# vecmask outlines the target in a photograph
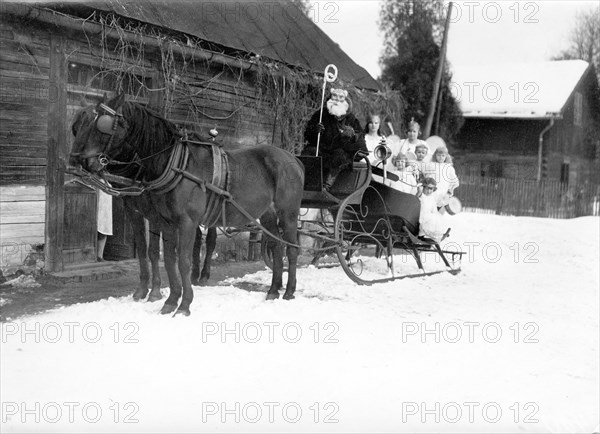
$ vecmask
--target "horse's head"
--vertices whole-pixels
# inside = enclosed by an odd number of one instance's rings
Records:
[[[81,165],[84,169],[94,172],[102,171],[110,161],[116,157],[124,139],[127,135],[128,126],[121,112],[125,94],[121,94],[106,102],[106,96],[95,106],[84,107],[76,113],[71,128],[75,137],[69,159],[69,163],[74,166]]]

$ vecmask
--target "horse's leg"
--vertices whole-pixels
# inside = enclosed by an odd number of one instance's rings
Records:
[[[193,246],[193,235],[198,227],[196,223],[191,219],[187,217],[182,217],[179,222],[178,235],[179,271],[181,278],[183,289],[183,293],[181,303],[178,308],[176,314],[182,314],[186,316],[190,316],[190,306],[193,300],[193,291],[191,283],[191,258]]]
[[[217,232],[216,228],[212,227],[213,228],[208,228],[206,238],[206,249],[204,263],[201,274],[199,285],[206,285],[210,277],[210,271],[211,267],[212,255],[214,251],[216,246]]]
[[[289,300],[295,298],[294,293],[296,289],[296,280],[297,260],[299,253],[299,248],[293,246],[287,245],[286,250],[286,255],[288,259],[288,278],[285,292],[282,299]],[[298,243],[297,232],[297,213],[286,211],[279,213],[279,220],[283,235],[284,240],[290,243],[296,244]]]
[[[152,288],[147,301],[153,302],[162,299],[161,288],[160,263],[160,226],[151,220],[149,222],[149,243],[148,254],[152,269]]]
[[[200,227],[197,227],[195,237],[192,254],[192,268],[191,279],[192,285],[200,285],[200,258],[202,242],[202,233]]]
[[[283,261],[283,248],[281,243],[265,233],[262,234],[267,237],[267,249],[272,252],[273,262],[273,268],[272,283],[265,299],[270,300],[279,298],[279,291],[282,287]],[[262,225],[269,231],[275,235],[278,235],[279,231],[277,223],[277,217],[273,211],[268,211],[260,219]]]
[[[133,300],[138,301],[145,299],[148,293],[150,273],[147,260],[147,244],[145,234],[145,228],[144,219],[141,214],[140,214],[130,207],[126,199],[124,203],[127,215],[132,227],[136,250],[136,254],[138,258],[140,272],[139,277],[140,279],[139,286],[135,291],[133,295]]]
[[[176,228],[169,225],[166,225],[161,228],[162,230],[164,253],[164,260],[165,266],[169,280],[170,293],[161,310],[161,314],[165,314],[172,313],[177,307],[182,291],[182,286],[177,267],[177,233]]]

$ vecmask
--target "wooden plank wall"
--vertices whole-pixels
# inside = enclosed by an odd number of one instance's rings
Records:
[[[165,116],[178,124],[194,126],[197,131],[204,135],[215,126],[219,132],[219,139],[225,143],[235,143],[241,145],[278,144],[278,137],[274,137],[273,132],[276,114],[267,106],[257,111],[257,91],[251,77],[243,79],[239,71],[234,71],[228,66],[190,60],[180,80],[175,85],[170,101],[166,101],[165,105],[171,108]]]
[[[48,105],[54,94],[49,78],[49,42],[47,33],[36,28],[23,26],[6,20],[6,16],[0,16],[0,268],[5,275],[22,268],[43,266],[43,247],[45,243],[46,205],[47,135]]]
[[[0,268],[4,274],[9,274],[26,265],[36,265],[33,257],[33,264],[29,261],[45,242],[45,214],[46,194],[44,186],[0,186]]]
[[[0,185],[22,184],[35,185],[45,185],[47,157],[47,131],[48,103],[54,93],[49,83],[49,43],[47,34],[34,28],[23,29],[18,25],[1,21],[0,44]]]

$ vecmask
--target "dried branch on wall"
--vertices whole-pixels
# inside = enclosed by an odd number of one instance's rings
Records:
[[[123,91],[135,97],[146,96],[154,92],[161,92],[157,108],[167,117],[173,117],[176,112],[186,111],[186,124],[205,125],[213,121],[227,121],[229,126],[235,130],[242,128],[242,122],[254,121],[258,123],[270,125],[272,129],[270,142],[298,154],[302,148],[304,126],[312,114],[320,107],[322,76],[311,71],[244,53],[239,58],[252,68],[238,68],[218,62],[196,59],[192,56],[185,56],[185,52],[206,52],[208,44],[212,53],[217,48],[208,42],[175,33],[167,34],[162,30],[144,24],[134,23],[112,14],[95,13],[87,19],[101,24],[103,30],[100,35],[100,51],[101,74],[114,77],[115,91]],[[401,119],[403,105],[398,92],[386,91],[375,92],[361,90],[347,83],[337,82],[336,86],[340,85],[349,90],[355,113],[363,123],[370,112],[379,113],[394,124]],[[232,108],[228,113],[215,113],[215,107],[205,107],[207,93],[224,94],[222,107]],[[150,84],[142,78],[149,65],[153,65],[159,79]],[[146,46],[145,40],[149,37],[158,42],[153,48]],[[199,70],[210,75],[207,79],[195,80]],[[92,43],[88,37],[91,52]],[[157,87],[157,81],[163,85]]]

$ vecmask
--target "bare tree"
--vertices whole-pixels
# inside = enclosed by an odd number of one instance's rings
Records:
[[[553,60],[578,59],[582,59],[594,65],[600,81],[600,6],[596,6],[580,12],[576,16],[576,21],[570,37],[570,44],[569,48],[553,58]]]

